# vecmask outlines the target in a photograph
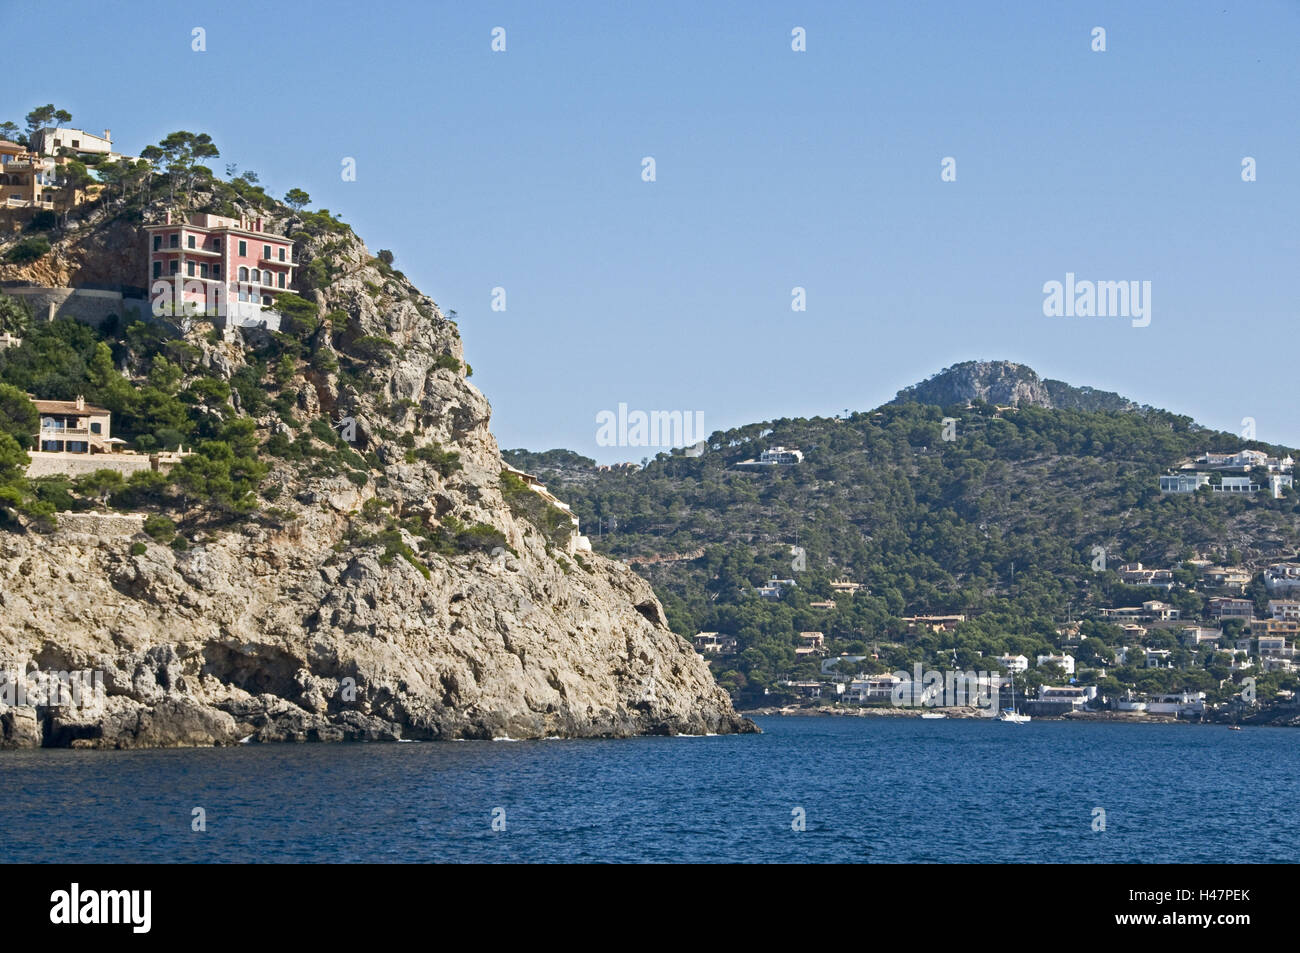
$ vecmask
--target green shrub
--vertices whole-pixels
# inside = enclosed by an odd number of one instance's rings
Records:
[[[168,517],[161,515],[151,515],[144,521],[143,531],[157,542],[165,544],[176,538],[176,530],[174,522]]]
[[[17,243],[5,256],[5,260],[14,264],[27,264],[38,260],[51,252],[51,244],[43,238],[34,237],[25,239]]]
[[[147,546],[142,542],[134,542],[130,548],[130,554],[133,556],[139,556],[144,555],[147,551]]]

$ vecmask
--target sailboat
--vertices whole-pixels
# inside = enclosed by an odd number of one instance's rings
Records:
[[[1018,724],[1028,723],[1031,719],[1030,715],[1018,713],[1016,709],[1014,676],[1014,672],[1010,677],[1012,692],[1012,703],[1010,708],[1002,709],[998,717],[1001,721]]]

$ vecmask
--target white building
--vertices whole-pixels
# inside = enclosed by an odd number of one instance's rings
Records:
[[[1044,685],[1039,687],[1038,700],[1042,702],[1070,702],[1073,710],[1081,710],[1091,701],[1096,698],[1097,692],[1096,686],[1050,686]]]
[[[1254,494],[1260,489],[1259,485],[1251,481],[1249,476],[1232,477],[1224,476],[1219,485],[1211,485],[1212,491],[1216,492],[1240,494]]]
[[[1300,590],[1300,563],[1280,563],[1269,566],[1264,574],[1264,583],[1269,592],[1288,592]]]
[[[1163,649],[1145,649],[1145,667],[1150,668],[1172,668],[1171,650]]]
[[[1002,655],[997,658],[998,663],[1009,672],[1015,673],[1028,671],[1029,663],[1028,658],[1022,655]]]
[[[1147,704],[1146,711],[1152,714],[1173,714],[1178,717],[1186,717],[1190,715],[1203,715],[1205,708],[1206,692],[1185,693],[1155,695],[1151,697]]]
[[[1064,674],[1071,676],[1075,674],[1075,658],[1068,654],[1050,654],[1037,656],[1036,667],[1041,667],[1045,665],[1057,665],[1066,673]]]
[[[1159,479],[1159,488],[1162,493],[1193,493],[1202,486],[1209,485],[1210,478],[1209,474],[1199,472],[1162,475]]]
[[[1284,474],[1274,473],[1269,475],[1269,488],[1272,499],[1278,499],[1282,498],[1282,492],[1284,488],[1293,488],[1293,477],[1289,474]]]
[[[759,462],[763,464],[786,465],[794,465],[803,462],[803,453],[797,449],[788,449],[782,446],[778,446],[762,451]]]
[[[1268,609],[1272,619],[1283,621],[1300,621],[1300,601],[1288,600],[1269,600]]]
[[[102,137],[79,129],[63,128],[46,128],[37,131],[32,137],[30,145],[33,152],[48,156],[56,156],[61,148],[68,148],[76,152],[107,155],[112,153],[111,130],[105,129]]]
[[[892,674],[866,676],[853,679],[844,693],[844,701],[855,704],[866,704],[870,702],[889,701],[893,696],[894,688],[902,683],[902,679]]]

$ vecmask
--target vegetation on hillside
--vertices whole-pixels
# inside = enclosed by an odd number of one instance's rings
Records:
[[[704,630],[737,637],[741,651],[714,663],[723,685],[753,703],[783,678],[815,675],[818,659],[795,659],[798,632],[824,631],[830,653],[867,654],[854,671],[892,671],[919,662],[989,668],[991,655],[1059,652],[1058,628],[1097,607],[1131,605],[1159,597],[1198,618],[1207,594],[1192,589],[1142,590],[1122,586],[1114,569],[1127,561],[1178,568],[1181,582],[1196,581],[1184,561],[1201,555],[1230,565],[1248,558],[1285,558],[1300,546],[1300,506],[1293,490],[1274,501],[1265,492],[1248,499],[1225,494],[1161,495],[1157,475],[1206,449],[1275,448],[1204,430],[1185,417],[1147,409],[1143,413],[1026,408],[1003,412],[977,401],[969,407],[901,403],[842,419],[780,420],[714,433],[703,457],[661,453],[644,471],[578,474],[555,452],[532,459],[537,471],[589,526],[616,519],[617,531],[592,540],[597,549],[618,557],[706,552],[703,558],[646,566],[675,631],[687,637]],[[1217,689],[1216,668],[1109,671],[1108,676],[1136,686]],[[1113,659],[1123,633],[1114,626],[1086,620],[1079,662],[1100,666]],[[801,465],[744,471],[731,466],[777,444],[802,448],[807,457]],[[910,632],[902,616],[951,613],[971,616],[952,633]],[[753,590],[772,577],[796,579],[780,600],[760,599]],[[831,591],[830,581],[844,576],[865,586],[855,594]],[[943,440],[943,418],[956,418],[955,440]],[[1096,546],[1106,550],[1106,570],[1096,571]],[[813,609],[808,603],[834,599],[835,609]],[[1264,593],[1258,583],[1250,592],[1263,610]]]

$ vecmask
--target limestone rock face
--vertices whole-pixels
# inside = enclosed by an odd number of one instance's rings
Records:
[[[326,360],[305,362],[292,384],[300,391],[297,414],[355,423],[354,449],[371,467],[364,483],[270,456],[274,512],[237,521],[210,519],[182,552],[138,534],[79,532],[87,524],[73,522],[53,533],[0,532],[0,670],[23,673],[90,671],[102,679],[103,694],[72,705],[0,706],[0,746],[51,745],[114,747],[227,744],[240,741],[375,740],[753,732],[688,643],[670,630],[651,586],[621,563],[567,549],[513,509],[500,488],[503,463],[488,426],[491,406],[467,378],[457,326],[397,273],[381,267],[351,232],[298,241],[302,268],[327,258],[331,281],[305,294],[317,307],[322,324],[305,332],[312,352],[356,357],[371,342],[365,374],[342,374]],[[227,377],[244,367],[261,331],[248,331],[239,340],[215,340],[199,329],[188,335],[203,367]],[[490,527],[505,543],[494,550],[432,551],[405,527]],[[376,542],[375,512],[399,518],[405,551]],[[296,432],[274,413],[254,418],[261,439]],[[420,448],[458,453],[459,468],[439,468]],[[298,223],[272,217],[267,230],[294,235]]]

